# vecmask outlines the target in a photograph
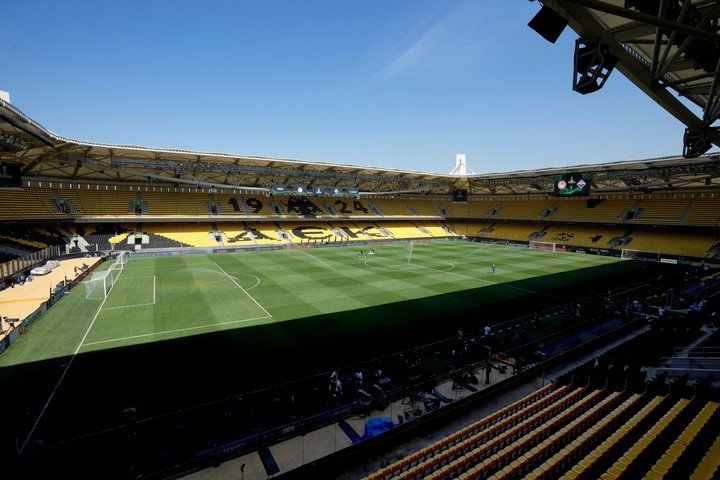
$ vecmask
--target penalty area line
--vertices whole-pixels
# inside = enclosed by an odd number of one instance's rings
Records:
[[[253,318],[231,321],[204,325],[156,332],[131,336],[117,338],[86,343],[82,346],[89,346],[117,342],[166,334],[202,329],[241,323],[270,318],[273,318],[270,316],[262,316]]]
[[[337,271],[336,269],[321,259],[304,250],[301,249],[300,251],[314,259],[323,265],[333,270],[333,271]]]
[[[429,270],[439,273],[443,273],[453,275],[471,280],[480,281],[501,287],[523,291],[537,295],[547,296],[553,298],[560,299],[564,299],[563,297],[536,291],[499,282],[495,282],[482,278],[472,277],[447,270],[441,270],[417,264],[409,263],[407,264],[413,266]],[[386,257],[380,257],[398,263],[406,263]]]

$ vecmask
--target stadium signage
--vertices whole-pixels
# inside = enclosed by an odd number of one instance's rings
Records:
[[[588,196],[590,192],[591,175],[588,173],[567,173],[565,174],[555,176],[553,180],[554,186],[554,194],[557,196],[561,196],[565,197],[570,196]]]

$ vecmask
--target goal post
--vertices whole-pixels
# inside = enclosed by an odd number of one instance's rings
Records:
[[[621,259],[629,259],[651,261],[660,262],[660,254],[656,252],[650,252],[638,250],[630,249],[621,249]]]
[[[86,290],[86,300],[105,299],[117,277],[111,269],[100,272],[94,272],[91,278],[85,280],[84,283]]]
[[[128,252],[126,251],[122,251],[116,256],[115,257],[115,261],[111,267],[111,268],[116,267],[114,268],[118,269],[122,270],[127,262],[127,256]]]
[[[639,250],[627,249],[622,249],[621,252],[621,259],[635,259],[637,255],[637,254],[641,252]]]
[[[93,272],[92,277],[85,280],[86,296],[86,300],[97,299],[105,299],[116,280],[124,269],[127,259],[127,252],[122,251],[119,255],[115,256],[115,259],[108,269],[101,272]]]
[[[556,243],[552,242],[530,241],[527,246],[531,249],[546,250],[554,252],[556,251]]]

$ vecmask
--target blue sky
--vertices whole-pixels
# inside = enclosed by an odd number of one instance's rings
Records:
[[[28,0],[4,3],[0,35],[0,89],[10,91],[12,103],[50,130],[73,139],[271,156],[447,173],[452,169],[456,153],[467,153],[469,166],[479,173],[675,155],[681,153],[683,126],[615,71],[601,91],[584,96],[571,91],[574,33],[568,28],[554,46],[526,27],[540,5],[526,0],[436,1],[421,0],[365,1],[204,1],[41,2]]]

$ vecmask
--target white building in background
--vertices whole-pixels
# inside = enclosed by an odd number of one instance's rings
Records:
[[[456,161],[454,169],[450,173],[450,175],[466,176],[467,174],[475,175],[475,172],[471,169],[467,167],[466,158],[466,154],[456,154]]]

